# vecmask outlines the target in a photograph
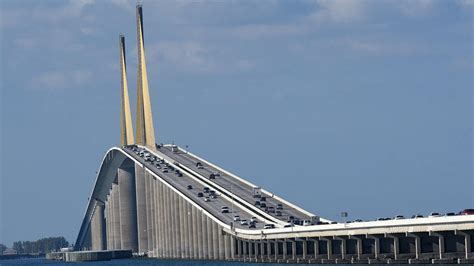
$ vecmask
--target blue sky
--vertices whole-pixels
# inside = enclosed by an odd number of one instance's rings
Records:
[[[191,151],[323,217],[338,219],[341,211],[348,211],[351,219],[366,219],[403,214],[456,211],[474,206],[473,161],[473,1],[344,1],[308,0],[302,1],[246,0],[242,1],[143,1],[146,54],[156,133],[159,142],[189,145]],[[1,178],[0,241],[9,245],[16,240],[30,240],[53,235],[64,235],[71,243],[75,240],[100,161],[108,148],[119,144],[119,121],[120,85],[118,63],[118,34],[125,33],[132,109],[135,103],[136,61],[135,2],[126,0],[30,1],[1,0],[0,5],[1,29]]]

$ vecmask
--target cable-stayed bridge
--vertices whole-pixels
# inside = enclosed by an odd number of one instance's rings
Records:
[[[178,146],[156,144],[149,92],[145,56],[142,6],[138,5],[136,10],[137,20],[138,61],[136,133],[134,138],[128,91],[124,35],[119,38],[121,77],[121,146],[109,149],[102,161],[75,245],[75,250],[116,250],[129,249],[136,253],[158,258],[271,262],[324,263],[472,263],[474,257],[472,243],[474,236],[474,215],[456,215],[408,219],[402,218],[378,221],[347,223],[339,223],[322,218],[317,214],[313,214],[242,178],[233,174]]]

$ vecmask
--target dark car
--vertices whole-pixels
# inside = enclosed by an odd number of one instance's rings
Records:
[[[446,216],[455,216],[456,214],[452,212],[449,212],[444,215]]]
[[[465,209],[459,213],[461,214],[459,215],[474,215],[474,209]]]
[[[275,212],[275,215],[278,216],[282,216],[282,212],[278,210],[278,211]]]
[[[198,192],[200,193],[197,193],[198,198],[199,197],[203,197],[204,196],[202,192]]]
[[[193,189],[192,185],[188,185],[187,188],[189,190]]]
[[[276,209],[281,210],[283,209],[283,205],[279,203],[279,205],[278,203]]]
[[[204,193],[209,193],[210,190],[209,187],[204,187],[203,190]]]
[[[260,201],[266,201],[266,197],[265,196],[261,196],[260,199]]]
[[[209,179],[215,179],[215,175],[216,174],[212,173],[209,175]]]
[[[261,202],[260,204],[260,201],[255,201],[254,205],[256,206],[260,206]]]
[[[267,208],[266,203],[260,203],[260,208],[266,208],[266,206]]]
[[[249,228],[256,228],[256,224],[254,223],[250,223],[248,227]]]

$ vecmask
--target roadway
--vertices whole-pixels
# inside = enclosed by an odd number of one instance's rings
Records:
[[[142,164],[153,173],[161,178],[185,195],[211,214],[224,223],[229,225],[233,218],[234,215],[239,215],[241,219],[246,219],[249,223],[251,217],[256,217],[258,221],[255,225],[257,228],[251,228],[247,225],[241,225],[240,222],[233,222],[236,228],[254,230],[262,229],[264,225],[263,219],[257,215],[245,211],[229,201],[218,195],[216,199],[212,199],[208,202],[204,202],[204,198],[210,194],[203,192],[205,185],[190,177],[186,172],[179,171],[184,175],[180,177],[175,171],[170,169],[168,173],[163,172],[163,168],[167,165],[176,169],[176,166],[172,165],[171,162],[160,163],[161,169],[158,169],[156,164],[153,162],[145,161],[145,159],[129,148],[123,148],[124,151]],[[229,213],[222,213],[221,208],[225,206],[229,207]],[[197,197],[199,192],[203,193],[205,197]],[[192,185],[192,189],[188,189],[188,185]]]
[[[253,197],[253,189],[254,187],[223,172],[206,163],[206,162],[194,157],[180,149],[173,151],[170,146],[162,146],[159,150],[160,152],[198,173],[209,180],[209,181],[222,187],[229,191],[236,196],[253,205],[257,199]],[[286,223],[291,215],[298,220],[310,220],[312,217],[295,208],[289,206],[270,195],[263,195],[261,196],[266,196],[266,205],[274,207],[276,211],[280,211],[282,215],[277,215],[276,212],[267,212],[267,214]],[[214,179],[209,179],[209,175],[218,172],[221,174]],[[276,210],[278,204],[282,204],[283,208],[282,210]],[[200,162],[204,168],[200,169],[195,164]]]

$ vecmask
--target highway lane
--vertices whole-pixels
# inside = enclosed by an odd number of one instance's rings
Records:
[[[205,202],[203,197],[198,197],[197,193],[202,192],[205,186],[188,176],[186,173],[182,172],[183,176],[179,177],[174,171],[169,171],[167,174],[162,171],[165,164],[160,164],[162,169],[158,169],[155,164],[146,161],[130,149],[126,148],[123,150],[141,163],[147,168],[170,184],[182,193],[191,199],[204,209],[226,224],[228,224],[233,220],[233,215],[239,215],[241,219],[245,219],[249,222],[253,215],[232,204],[233,203],[218,195],[216,199],[213,199],[209,202]],[[237,228],[253,230],[247,226],[249,225],[241,225],[240,222],[234,222],[234,226]],[[254,229],[258,230],[263,228],[264,222],[259,218]],[[221,213],[221,206],[225,206],[229,207],[229,213]],[[193,188],[190,190],[186,187],[190,184]],[[168,162],[170,166],[175,167],[169,162]],[[209,194],[203,193],[205,197]]]
[[[210,179],[208,180],[219,185],[246,201],[253,205],[257,199],[253,197],[252,191],[253,187],[233,177],[219,171],[213,167],[203,162],[180,150],[173,152],[169,146],[164,146],[159,149],[159,151],[171,158],[197,172],[203,176],[208,178],[211,173],[219,172],[221,176],[214,179]],[[265,202],[267,206],[273,206],[276,210],[277,204],[283,204],[283,210],[280,210],[282,215],[277,217],[275,213],[268,213],[273,217],[287,222],[289,216],[292,216],[300,220],[310,220],[311,217],[294,208],[288,206],[276,199],[271,197],[271,195],[263,195],[266,196],[267,201]],[[200,161],[204,168],[205,169],[199,169],[195,164]]]

